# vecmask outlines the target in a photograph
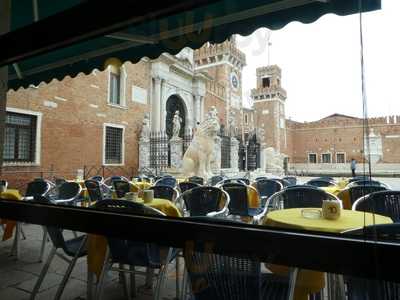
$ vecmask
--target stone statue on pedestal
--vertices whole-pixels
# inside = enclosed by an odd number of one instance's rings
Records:
[[[189,177],[192,176],[198,176],[207,179],[213,176],[211,168],[211,162],[213,159],[213,152],[216,138],[220,128],[218,120],[216,107],[212,106],[206,118],[198,127],[194,135],[191,143],[184,155],[182,163],[182,170],[185,175]]]
[[[177,139],[179,136],[180,131],[181,127],[182,119],[179,114],[179,113],[178,109],[175,113],[173,120],[173,128],[172,132],[173,134],[171,139]]]
[[[235,129],[236,121],[235,117],[235,113],[234,111],[230,111],[228,120],[229,126],[229,134],[232,138],[233,137],[236,135]]]
[[[146,113],[142,122],[142,127],[140,139],[142,141],[148,141],[150,138],[150,121],[148,113]]]

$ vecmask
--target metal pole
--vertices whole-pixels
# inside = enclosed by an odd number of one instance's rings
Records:
[[[3,158],[4,136],[5,129],[6,109],[7,100],[8,78],[8,66],[0,67],[0,175],[2,174]],[[10,27],[11,7],[11,0],[0,1],[0,35],[4,34],[9,31]]]

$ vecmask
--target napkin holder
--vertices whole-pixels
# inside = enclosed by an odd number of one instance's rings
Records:
[[[324,200],[322,206],[322,214],[323,218],[330,220],[335,220],[339,218],[341,214],[341,209],[340,204],[338,201],[330,200]]]

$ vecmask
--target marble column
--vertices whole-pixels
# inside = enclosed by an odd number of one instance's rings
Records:
[[[157,76],[155,77],[154,78],[154,92],[152,104],[153,107],[152,122],[151,121],[153,131],[160,131],[161,107],[161,80],[163,80],[159,77]]]
[[[238,172],[239,170],[239,142],[236,138],[232,137],[231,136],[230,155],[230,166],[233,171]]]
[[[182,138],[176,137],[174,138],[173,138],[169,141],[170,145],[171,157],[171,168],[178,169],[182,168],[181,167],[183,154],[183,142]]]
[[[199,95],[195,95],[194,98],[194,113],[195,111],[194,118],[194,126],[196,127],[198,122],[201,122],[201,103],[202,97]]]

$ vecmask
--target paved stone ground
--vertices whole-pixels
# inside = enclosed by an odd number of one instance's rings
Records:
[[[29,224],[24,224],[23,229],[26,235],[26,240],[21,240],[20,260],[16,260],[15,257],[10,256],[13,238],[4,242],[0,242],[0,300],[17,300],[28,299],[44,263],[38,263],[40,246],[43,232],[40,226]],[[86,258],[82,258],[78,260],[65,289],[62,298],[64,300],[71,300],[86,299],[86,291],[87,269]],[[39,293],[36,297],[37,300],[44,300],[53,299],[63,275],[68,267],[67,263],[57,256],[55,256],[40,289]],[[103,299],[110,300],[125,299],[122,286],[119,282],[117,272],[110,272],[105,285]],[[162,299],[174,299],[175,295],[175,266],[171,265],[169,269],[166,285],[162,292]],[[143,276],[136,276],[136,284],[139,290],[135,299],[140,300],[145,300],[152,299],[151,291],[140,289],[144,282]],[[44,260],[45,261],[51,247],[51,242],[48,242]],[[66,232],[66,238],[72,237],[72,232]],[[0,228],[0,236],[3,232]]]

